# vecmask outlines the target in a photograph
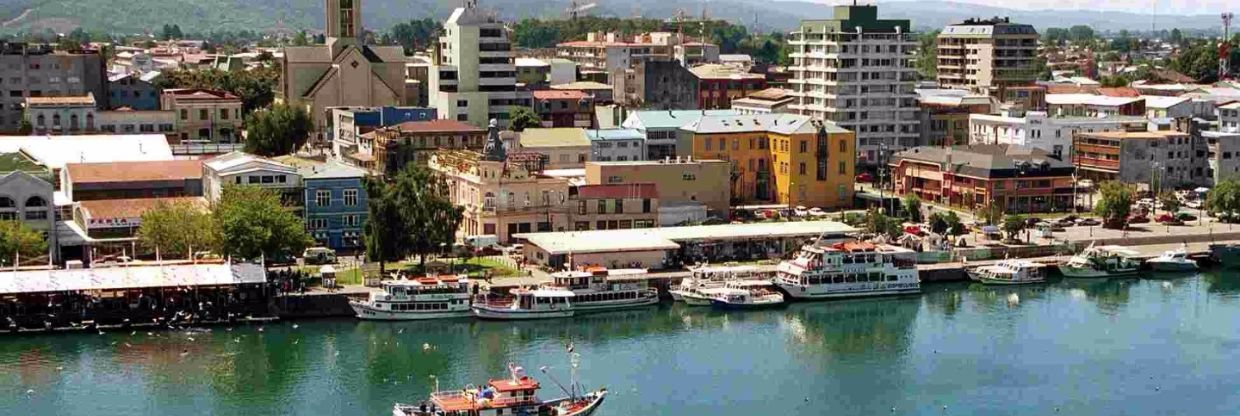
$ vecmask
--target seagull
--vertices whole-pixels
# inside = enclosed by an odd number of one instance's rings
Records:
[[[132,345],[129,343],[128,343],[123,344],[127,347],[132,348]]]
[[[402,328],[398,330],[398,334],[403,334],[404,330],[403,328]]]
[[[32,395],[36,392],[32,389],[29,389],[24,392],[28,395]]]
[[[191,342],[195,342],[195,338],[191,337],[187,337],[187,340]]]
[[[234,341],[235,343],[239,343],[241,342],[241,338],[237,337],[239,338],[235,338]]]
[[[264,332],[265,328],[261,326],[256,330],[259,332]]]
[[[298,329],[299,327],[299,325],[295,323],[291,325],[293,329]]]
[[[64,367],[62,366],[57,366],[56,369],[58,371],[63,371]]]
[[[293,344],[296,345],[299,343],[299,340],[294,340]]]
[[[130,335],[131,337],[135,335],[136,335],[136,331],[132,331]]]

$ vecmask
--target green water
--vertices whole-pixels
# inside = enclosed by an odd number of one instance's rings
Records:
[[[778,310],[724,313],[667,304],[649,309],[585,316],[567,320],[522,323],[457,321],[387,323],[333,320],[286,322],[259,327],[216,328],[211,334],[125,332],[0,336],[0,415],[387,415],[394,401],[414,402],[428,394],[435,374],[446,389],[501,376],[507,362],[515,362],[532,371],[545,365],[562,380],[566,374],[565,344],[571,339],[583,359],[580,376],[588,387],[607,386],[611,392],[599,415],[856,415],[901,414],[938,415],[1105,415],[1235,414],[1240,407],[1240,274],[1207,274],[1143,280],[1068,280],[1037,286],[927,285],[925,295],[892,299],[795,304]],[[543,396],[557,396],[556,387],[544,378]]]

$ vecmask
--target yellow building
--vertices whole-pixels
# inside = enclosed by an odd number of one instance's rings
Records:
[[[850,207],[852,202],[855,167],[855,134],[832,123],[814,120],[807,116],[788,114],[762,114],[758,115],[707,115],[680,128],[676,153],[700,159],[719,159],[732,162],[730,176],[733,205],[770,204],[832,208]]]

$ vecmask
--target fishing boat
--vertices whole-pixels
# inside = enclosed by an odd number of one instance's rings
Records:
[[[682,301],[691,306],[706,306],[711,304],[713,293],[706,293],[723,287],[727,280],[756,278],[760,273],[758,268],[752,265],[738,266],[710,266],[706,265],[691,269],[691,275],[681,280],[679,284],[668,291],[675,301]]]
[[[1004,260],[990,265],[986,265],[969,268],[967,272],[971,278],[984,284],[1003,285],[1014,285],[1038,283],[1044,282],[1046,278],[1046,266],[1040,263],[1024,260],[1017,259],[1013,260]]]
[[[784,261],[779,264],[775,281],[778,287],[795,299],[806,300],[914,294],[922,292],[913,251],[909,250],[863,242],[842,242],[826,246],[816,243],[803,246],[793,259]]]
[[[602,403],[607,393],[606,389],[601,389],[580,395],[570,394],[566,397],[548,400],[544,400],[538,397],[537,392],[541,386],[539,382],[525,373],[523,368],[510,363],[509,367],[510,377],[503,379],[492,379],[482,386],[466,386],[460,390],[439,391],[437,387],[428,399],[416,404],[395,403],[392,416],[488,416],[513,415],[580,416],[587,416],[593,413]]]
[[[366,300],[350,301],[350,305],[359,319],[374,320],[415,320],[471,317],[470,298],[470,281],[465,275],[455,276],[422,277],[414,279],[391,280],[382,282],[380,291],[371,292]]]
[[[472,305],[473,315],[481,319],[506,320],[526,320],[570,317],[574,315],[573,302],[574,292],[558,288],[539,288],[533,289],[517,288],[509,290],[509,295],[500,297],[488,294],[476,297]]]
[[[784,296],[776,290],[770,281],[762,280],[729,280],[722,288],[710,289],[705,292],[711,296],[711,301],[713,306],[724,309],[757,309],[778,306],[785,302]]]
[[[1240,244],[1211,244],[1209,248],[1211,252],[1211,258],[1216,262],[1226,268],[1233,268],[1240,267]]]
[[[1096,278],[1135,275],[1139,271],[1140,260],[1136,259],[1137,253],[1125,247],[1113,245],[1097,246],[1092,244],[1080,253],[1073,256],[1065,263],[1059,265],[1058,269],[1065,277],[1088,278]]]
[[[1180,271],[1193,271],[1198,270],[1198,265],[1196,261],[1188,258],[1188,254],[1186,246],[1181,248],[1167,251],[1157,257],[1146,261],[1152,270],[1157,271],[1175,272]]]
[[[595,266],[576,271],[560,271],[552,274],[553,283],[544,287],[551,289],[559,289],[573,292],[572,309],[577,313],[593,312],[655,305],[659,301],[657,288],[649,287],[646,269],[623,269],[611,270]]]

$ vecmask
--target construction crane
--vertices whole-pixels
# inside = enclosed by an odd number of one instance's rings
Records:
[[[1230,12],[1226,12],[1221,15],[1223,23],[1223,34],[1222,41],[1219,46],[1219,65],[1218,76],[1219,80],[1223,80],[1228,76],[1230,64],[1229,60],[1230,56],[1230,24],[1235,15]]]
[[[568,17],[572,20],[576,20],[579,14],[590,10],[598,6],[597,2],[592,2],[581,4],[576,0],[571,0],[569,8],[565,12]]]

